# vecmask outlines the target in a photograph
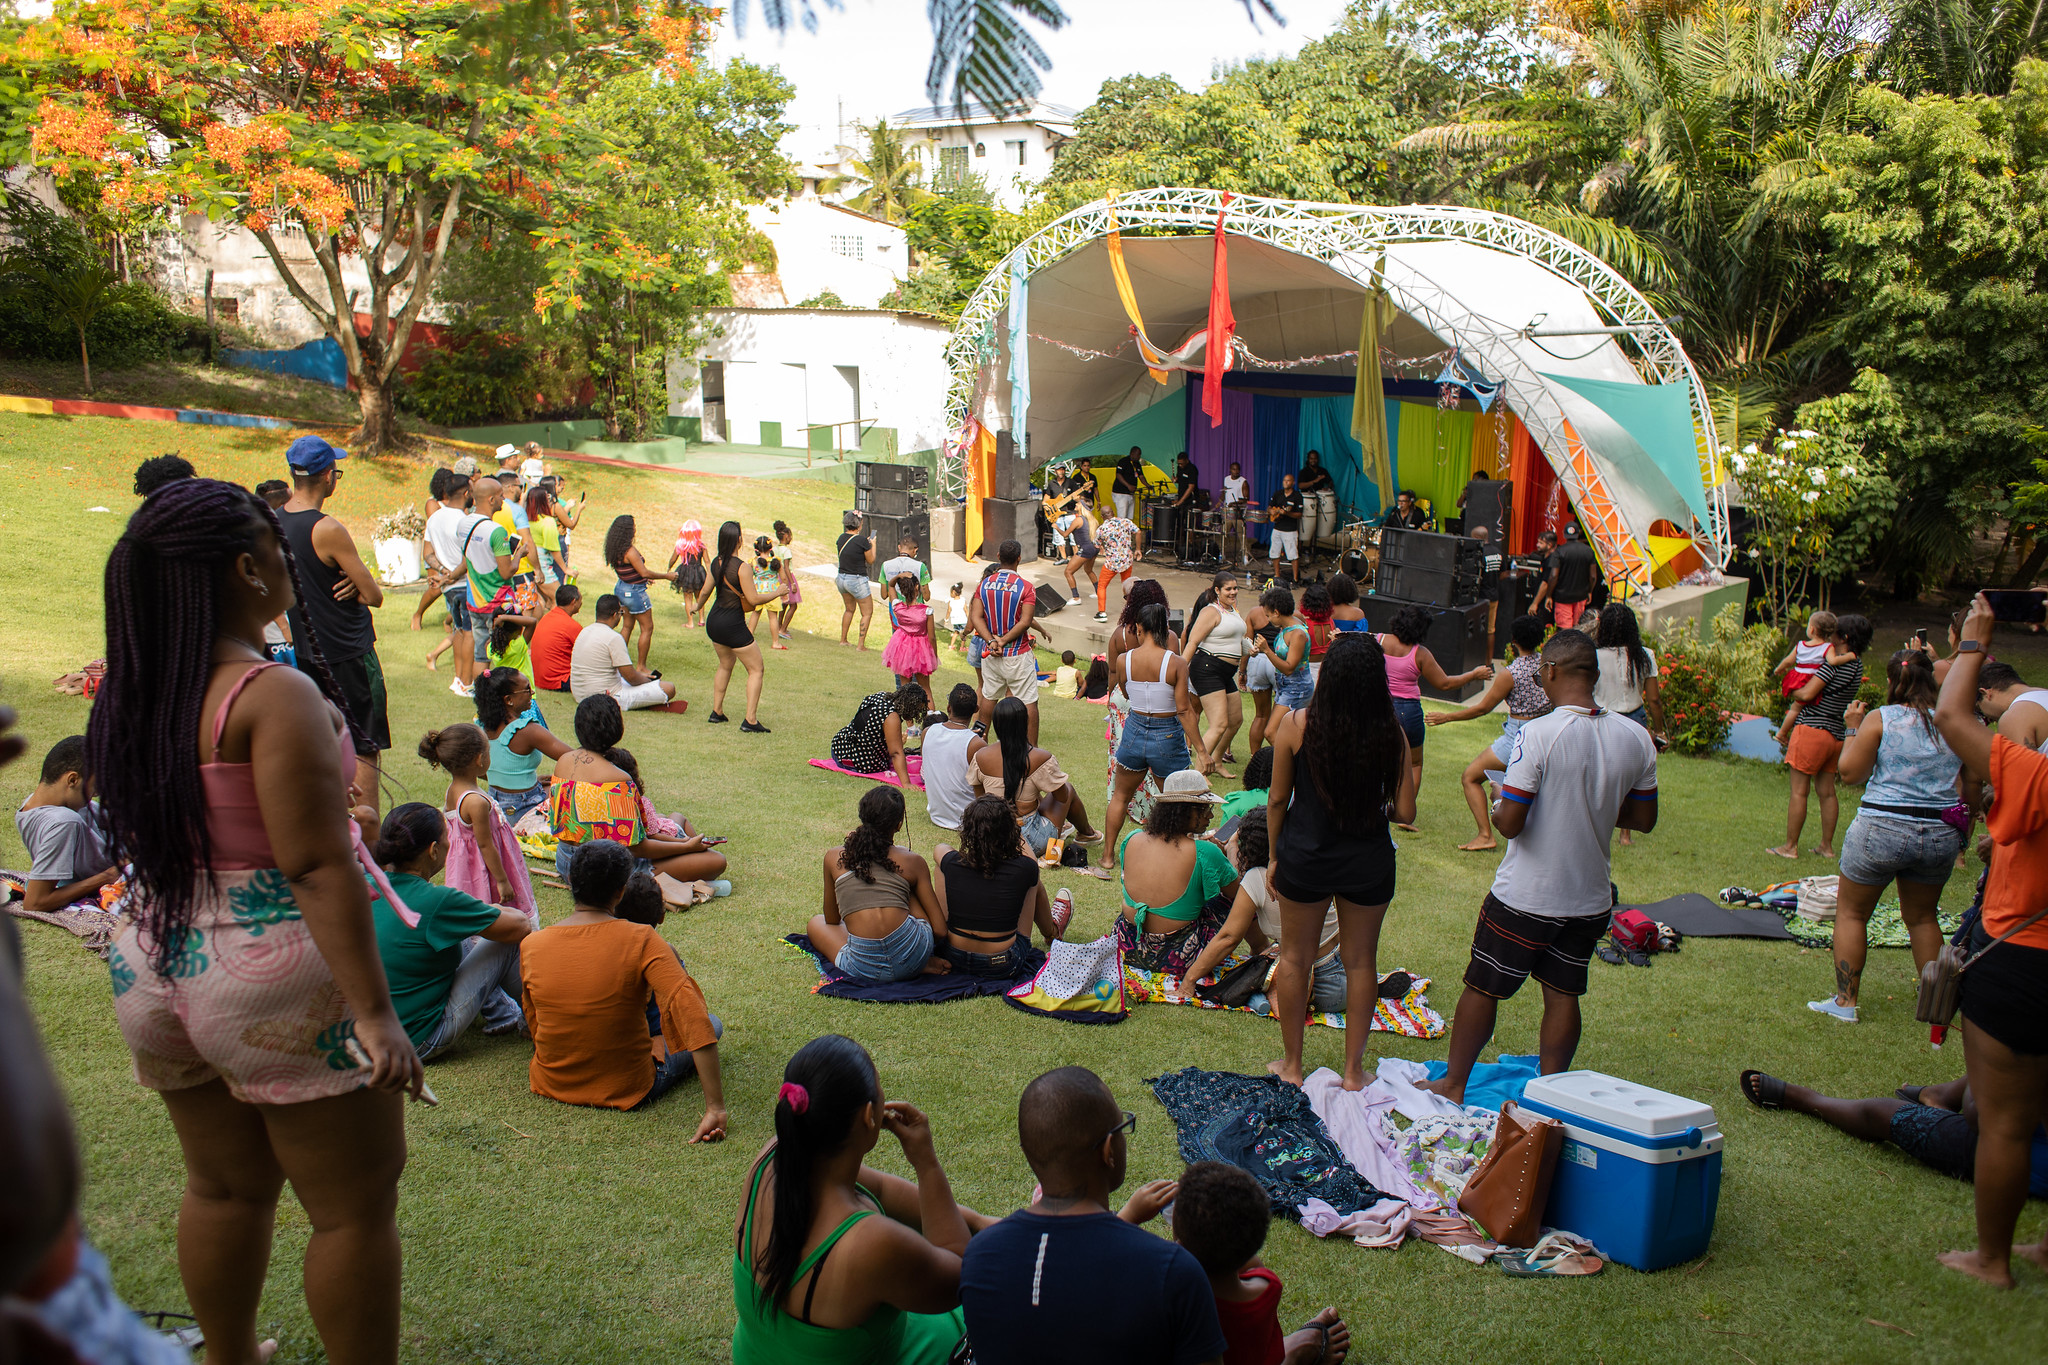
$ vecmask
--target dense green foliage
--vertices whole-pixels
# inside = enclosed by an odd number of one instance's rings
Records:
[[[104,260],[74,220],[55,214],[29,195],[14,195],[0,202],[0,229],[9,243],[0,254],[0,356],[22,359],[80,362],[80,341],[73,321],[59,305],[59,290],[52,287],[68,280],[82,280],[93,270],[105,268]],[[109,281],[85,325],[85,342],[94,363],[103,367],[124,367],[167,359],[194,333],[194,324],[146,285]]]

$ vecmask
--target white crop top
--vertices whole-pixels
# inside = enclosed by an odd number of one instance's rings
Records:
[[[1126,676],[1125,691],[1133,710],[1156,715],[1172,715],[1177,713],[1174,684],[1166,680],[1168,664],[1175,656],[1171,651],[1162,651],[1158,680],[1142,681]]]
[[[1243,654],[1247,630],[1244,620],[1236,611],[1224,609],[1219,603],[1211,603],[1219,613],[1219,620],[1202,640],[1200,649],[1224,659],[1239,660]]]

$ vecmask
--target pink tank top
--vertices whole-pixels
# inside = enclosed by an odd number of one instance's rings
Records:
[[[1410,648],[1406,654],[1398,656],[1388,651],[1384,656],[1390,695],[1398,699],[1420,699],[1419,646]],[[1384,651],[1391,637],[1383,635],[1378,637]]]
[[[211,747],[216,761],[199,766],[207,807],[207,826],[212,849],[212,868],[225,871],[270,869],[276,867],[276,858],[264,824],[253,781],[253,765],[218,762],[219,745],[229,711],[251,679],[266,669],[284,666],[280,661],[255,664],[237,680],[215,715]],[[385,899],[408,925],[417,925],[419,917],[398,898],[364,844],[359,826],[350,818],[347,822],[357,859]],[[338,736],[345,784],[353,779],[358,760],[347,732]]]

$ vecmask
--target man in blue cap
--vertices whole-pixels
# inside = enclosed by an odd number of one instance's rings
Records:
[[[375,645],[375,629],[369,608],[383,604],[382,588],[361,559],[348,528],[322,510],[325,501],[333,495],[342,472],[337,462],[349,456],[319,436],[307,435],[295,439],[286,453],[294,488],[278,517],[295,559],[302,595],[289,612],[300,669],[311,672],[315,639],[337,683],[352,724],[360,767],[356,783],[363,801],[375,809],[379,800],[380,753],[390,747],[385,684]]]

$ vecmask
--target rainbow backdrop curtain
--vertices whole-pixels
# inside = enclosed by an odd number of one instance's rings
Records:
[[[1291,396],[1253,394],[1253,464],[1245,471],[1249,482],[1249,497],[1262,506],[1268,506],[1280,487],[1283,475],[1298,472],[1306,448],[1303,427],[1305,400]],[[1270,524],[1249,525],[1249,538],[1263,545],[1270,537]]]
[[[1342,509],[1354,509],[1363,518],[1376,517],[1382,504],[1380,489],[1361,467],[1361,444],[1351,434],[1355,403],[1350,396],[1301,398],[1299,450],[1304,454],[1312,448],[1320,453],[1323,467],[1329,472]],[[1386,429],[1390,435],[1397,429],[1399,403],[1382,399]]]
[[[965,453],[967,495],[965,508],[964,545],[966,558],[972,561],[983,540],[983,501],[991,487],[992,468],[996,450],[996,435],[978,422],[970,421]]]
[[[1515,432],[1521,429],[1521,423],[1507,408],[1505,402],[1497,402],[1491,412],[1474,414],[1471,447],[1472,476],[1484,471],[1492,479],[1507,479],[1511,477],[1513,440]]]
[[[1407,489],[1429,502],[1439,530],[1444,517],[1457,515],[1456,502],[1471,474],[1474,412],[1441,409],[1433,405],[1401,403],[1394,474],[1396,490]]]
[[[1203,398],[1206,382],[1202,377],[1191,373],[1187,375],[1188,415],[1186,431],[1189,455],[1197,470],[1199,484],[1219,503],[1222,483],[1231,462],[1238,462],[1248,471],[1254,466],[1253,393],[1221,385],[1221,424],[1212,426],[1206,416]]]

